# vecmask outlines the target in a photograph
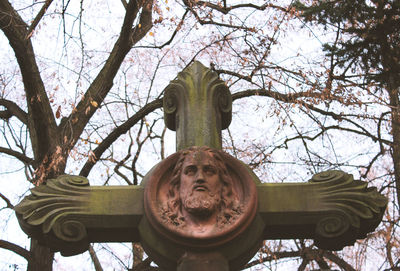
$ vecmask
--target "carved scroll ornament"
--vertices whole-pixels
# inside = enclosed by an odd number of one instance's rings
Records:
[[[232,100],[230,92],[224,81],[219,78],[217,73],[207,68],[197,61],[178,74],[177,78],[171,82],[166,88],[164,92],[163,104],[164,110],[164,120],[167,127],[176,132],[177,150],[181,150],[196,145],[202,146],[203,145],[218,149],[222,149],[221,134],[221,130],[225,129],[230,125],[232,114]]]
[[[368,183],[358,180],[354,180],[353,176],[342,171],[333,170],[320,173],[313,176],[309,183],[318,185],[318,195],[322,210],[327,210],[326,215],[322,215],[316,225],[316,235],[315,237],[316,243],[319,247],[334,250],[342,249],[345,245],[353,245],[357,239],[361,239],[366,237],[367,233],[371,232],[377,227],[381,220],[388,200],[382,195],[378,193],[376,187],[367,187]]]
[[[56,180],[48,180],[46,185],[42,185],[31,189],[32,194],[24,198],[15,208],[21,227],[28,235],[33,237],[43,244],[57,250],[62,246],[68,246],[72,249],[71,254],[76,254],[87,250],[88,244],[86,228],[81,219],[77,219],[77,215],[88,213],[88,204],[89,183],[87,179],[83,177],[66,175],[58,177]],[[64,250],[69,250],[65,247]]]
[[[388,200],[382,195],[378,193],[375,187],[367,187],[368,183],[353,179],[353,176],[342,171],[332,170],[314,175],[308,183],[265,183],[257,185],[259,196],[259,213],[265,222],[264,239],[313,239],[319,248],[333,250],[339,250],[348,245],[353,245],[356,240],[365,238],[366,234],[375,230],[381,220]]]

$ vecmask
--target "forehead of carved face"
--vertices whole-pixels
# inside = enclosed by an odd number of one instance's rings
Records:
[[[202,193],[206,192],[213,195],[218,194],[221,190],[223,185],[219,175],[219,170],[215,159],[209,152],[205,151],[199,151],[188,154],[183,163],[180,179],[180,192],[181,196],[183,196],[194,193]]]

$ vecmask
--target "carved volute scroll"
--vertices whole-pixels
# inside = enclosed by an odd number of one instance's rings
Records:
[[[143,209],[143,188],[139,186],[90,186],[86,178],[79,176],[64,175],[54,179],[47,180],[46,184],[31,189],[31,194],[23,199],[15,208],[16,214],[21,227],[26,234],[54,251],[58,251],[65,256],[76,255],[87,250],[90,242],[106,242],[115,241],[135,242],[139,241],[138,225],[142,217]]]
[[[387,199],[377,191],[375,187],[368,187],[366,181],[354,180],[353,176],[342,171],[332,170],[314,175],[310,181],[306,183],[271,183],[258,185],[260,211],[259,212],[265,223],[264,239],[280,239],[307,238],[314,239],[317,246],[323,249],[334,250],[339,250],[346,246],[354,244],[357,239],[365,238],[368,233],[374,231],[380,222],[386,207]]]
[[[221,150],[221,130],[227,128],[231,121],[231,114],[232,99],[228,88],[215,72],[207,68],[196,60],[193,64],[178,74],[177,78],[170,83],[165,89],[163,102],[165,123],[168,128],[176,132],[177,150],[181,150],[193,146],[207,146]]]
[[[316,228],[315,239],[318,246],[325,249],[338,250],[347,245],[353,245],[357,239],[365,238],[368,233],[373,231],[377,227],[381,220],[387,204],[387,198],[378,193],[376,187],[367,187],[368,183],[358,180],[354,180],[353,176],[342,171],[333,170],[324,172],[314,175],[309,183],[318,186],[318,196],[321,210],[330,210],[317,221]]]
[[[81,253],[87,249],[89,244],[86,227],[77,217],[80,214],[84,214],[89,212],[88,202],[89,186],[88,180],[84,177],[63,175],[54,180],[48,180],[46,185],[31,189],[32,194],[24,198],[15,208],[21,227],[28,235],[33,237],[49,247],[56,248],[64,246],[66,251],[70,249],[66,254],[74,254]]]

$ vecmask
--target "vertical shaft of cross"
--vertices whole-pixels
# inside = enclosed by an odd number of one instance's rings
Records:
[[[177,151],[193,146],[208,146],[217,149],[222,149],[222,143],[221,130],[226,129],[229,125],[231,121],[232,107],[232,102],[231,95],[228,88],[215,72],[205,67],[199,62],[195,61],[193,64],[178,74],[177,78],[170,83],[165,90],[163,103],[164,109],[165,123],[168,128],[176,132],[176,145]]]
[[[218,253],[185,253],[178,262],[177,271],[200,271],[204,270],[213,271],[228,271],[229,267],[228,263],[225,257]]]

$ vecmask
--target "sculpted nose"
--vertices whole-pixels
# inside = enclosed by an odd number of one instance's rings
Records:
[[[196,183],[204,183],[205,181],[203,172],[200,170],[199,170],[196,176]]]

